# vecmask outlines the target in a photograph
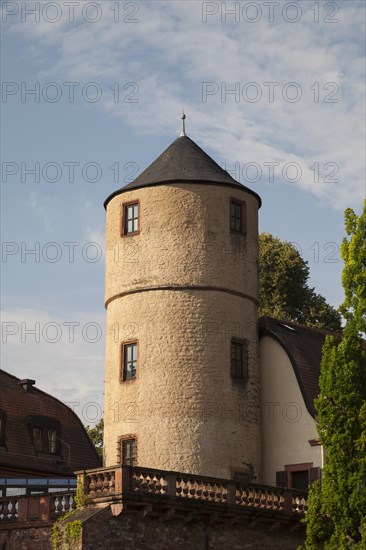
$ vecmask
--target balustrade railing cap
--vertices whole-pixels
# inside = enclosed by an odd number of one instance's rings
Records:
[[[100,472],[104,472],[113,471],[123,468],[127,467],[126,466],[118,465],[113,465],[115,466],[105,467],[98,467],[93,469],[83,470],[79,470],[74,472],[75,475],[79,475],[83,474],[86,475]]]

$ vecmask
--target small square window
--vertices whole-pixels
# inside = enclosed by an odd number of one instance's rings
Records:
[[[132,466],[136,465],[136,439],[130,438],[132,439],[122,439],[121,442],[121,461],[123,465],[127,465]]]
[[[123,371],[122,380],[125,381],[130,380],[136,378],[137,364],[137,342],[123,344]]]
[[[135,234],[139,232],[139,204],[137,201],[136,203],[132,203],[124,205],[123,210],[123,235]]]
[[[231,376],[233,379],[245,381],[247,380],[248,372],[248,351],[247,342],[233,339],[231,342],[231,364],[230,368]]]
[[[230,205],[230,228],[231,232],[238,233],[245,233],[245,203],[239,201],[231,200]]]

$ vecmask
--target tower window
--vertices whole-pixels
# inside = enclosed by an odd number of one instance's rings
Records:
[[[230,200],[230,228],[231,232],[238,233],[245,233],[245,226],[246,222],[245,217],[246,211],[246,207],[245,203],[237,200]]]
[[[122,345],[122,355],[123,359],[122,372],[122,380],[125,381],[130,380],[136,378],[137,364],[138,346],[137,342],[130,342]]]
[[[233,379],[242,381],[246,381],[248,376],[248,349],[247,342],[243,340],[232,339],[231,344],[231,365],[230,372]]]
[[[123,204],[123,235],[131,235],[139,233],[139,202],[135,202],[133,203]]]
[[[127,465],[132,466],[136,465],[136,439],[133,438],[129,439],[121,439],[121,461],[123,465]]]

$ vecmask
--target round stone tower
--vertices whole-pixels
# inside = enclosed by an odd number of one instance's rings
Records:
[[[136,180],[109,196],[105,202],[107,214],[106,237],[106,288],[107,332],[105,386],[105,424],[104,447],[106,467],[122,463],[224,478],[260,479],[259,372],[257,354],[258,286],[258,220],[259,196],[235,180],[184,134],[170,145]]]

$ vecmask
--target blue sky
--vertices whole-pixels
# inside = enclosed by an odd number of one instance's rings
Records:
[[[364,79],[365,3],[360,1],[316,2],[236,2],[163,1],[115,2],[75,2],[74,15],[66,2],[2,2],[2,220],[2,368],[20,377],[35,378],[39,387],[70,403],[87,424],[100,417],[103,404],[104,337],[105,333],[104,286],[104,198],[138,174],[180,134],[180,110],[186,109],[188,135],[237,178],[261,195],[260,229],[297,244],[310,266],[312,286],[336,307],[342,302],[340,243],[344,235],[343,212],[349,206],[359,212],[365,193]]]

